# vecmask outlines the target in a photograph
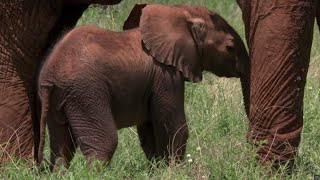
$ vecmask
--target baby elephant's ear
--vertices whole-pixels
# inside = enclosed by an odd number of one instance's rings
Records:
[[[154,57],[154,59],[164,64],[173,66],[183,74],[185,78],[193,82],[198,82],[202,80],[201,53],[206,34],[206,23],[201,17],[192,17],[188,10],[181,6],[150,5],[143,8],[140,20],[140,24],[141,36],[146,48],[149,50],[150,55]]]
[[[201,18],[190,18],[186,20],[193,36],[193,38],[197,46],[198,50],[198,51],[200,55],[201,56],[203,52],[204,44],[207,33],[207,25],[203,19]]]
[[[139,27],[140,19],[142,13],[142,9],[148,4],[135,4],[134,8],[131,11],[128,17],[124,23],[123,28],[123,30],[127,30]]]

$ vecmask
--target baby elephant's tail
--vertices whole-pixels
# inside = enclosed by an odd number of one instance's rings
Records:
[[[49,86],[40,86],[39,91],[39,95],[41,103],[41,107],[40,124],[40,140],[38,151],[38,155],[37,159],[38,165],[41,165],[41,163],[43,159],[43,151],[45,142],[45,138],[46,122],[48,118],[48,115],[50,103],[50,96],[52,89],[53,86],[51,85],[47,85]]]

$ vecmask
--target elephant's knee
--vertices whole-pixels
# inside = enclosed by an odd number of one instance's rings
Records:
[[[90,141],[88,141],[85,149],[87,149],[83,151],[83,153],[89,161],[90,162],[94,159],[102,162],[105,164],[106,164],[112,159],[113,155],[115,152],[118,144],[118,140],[117,136],[112,136],[114,137],[109,137],[103,141],[102,140],[99,142],[100,141],[92,142],[92,145]]]

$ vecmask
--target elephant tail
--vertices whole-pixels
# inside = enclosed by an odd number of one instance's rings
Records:
[[[41,103],[41,107],[40,124],[40,137],[39,142],[37,162],[39,166],[40,165],[43,159],[43,151],[45,142],[45,138],[46,122],[48,118],[48,115],[50,103],[50,96],[52,89],[53,86],[51,85],[47,86],[40,86],[39,91],[39,95]]]

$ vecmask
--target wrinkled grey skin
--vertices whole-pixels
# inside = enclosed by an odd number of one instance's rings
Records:
[[[86,159],[96,159],[106,162],[110,161],[116,149],[118,141],[117,130],[136,125],[141,145],[148,159],[155,158],[178,162],[182,161],[185,152],[188,135],[184,106],[184,81],[200,82],[202,78],[202,71],[206,70],[219,76],[230,77],[238,77],[244,72],[244,64],[249,61],[247,52],[241,39],[231,26],[217,14],[202,7],[190,6],[136,5],[132,11],[124,26],[127,30],[123,32],[111,32],[92,26],[85,26],[77,28],[66,34],[53,50],[41,70],[39,78],[39,96],[42,104],[41,121],[41,141],[39,151],[39,163],[43,159],[42,154],[44,144],[45,126],[47,121],[49,130],[51,154],[51,169],[63,163],[67,168],[78,144]]]
[[[37,75],[37,69],[45,52],[48,48],[57,38],[63,30],[73,27],[82,14],[90,4],[94,3],[105,4],[117,4],[122,0],[41,0],[18,0],[2,0],[0,3],[0,67],[0,141],[1,147],[0,162],[9,158],[13,155],[26,159],[30,159],[36,153],[39,139],[39,122],[35,117],[36,102],[35,97],[35,78]],[[35,153],[32,149],[36,149]]]

